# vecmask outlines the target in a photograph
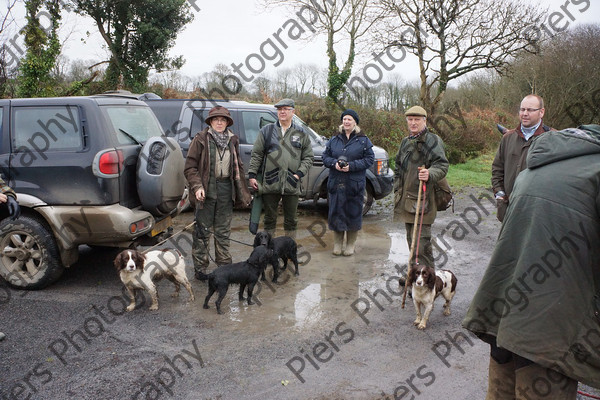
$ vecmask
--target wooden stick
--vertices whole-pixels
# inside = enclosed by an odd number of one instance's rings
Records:
[[[415,248],[415,244],[417,232],[417,227],[419,220],[419,213],[423,183],[424,182],[420,180],[418,193],[414,224],[413,227],[412,237],[408,265],[407,277],[405,281],[405,289],[403,295],[401,308],[404,309],[406,296],[409,286],[413,283],[410,280],[410,275],[411,261],[414,254]]]

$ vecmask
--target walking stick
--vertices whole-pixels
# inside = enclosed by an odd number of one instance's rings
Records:
[[[422,194],[423,183],[420,179],[415,216],[412,235],[411,245],[408,264],[409,268],[409,272],[411,267],[411,261],[415,251],[415,244],[417,233],[417,228],[419,220],[419,212]],[[405,287],[402,300],[401,308],[404,309],[406,296],[407,291],[411,284],[410,279],[410,274],[408,273],[405,283]]]

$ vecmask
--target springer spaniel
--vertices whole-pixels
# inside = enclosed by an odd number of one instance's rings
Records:
[[[450,270],[440,270],[436,271],[434,268],[426,266],[414,266],[410,268],[409,279],[412,284],[412,296],[417,316],[413,324],[420,330],[425,329],[430,315],[433,309],[435,299],[441,294],[446,301],[443,306],[444,310],[443,315],[450,315],[450,304],[456,292],[457,280],[455,275]],[[424,305],[424,315],[421,314],[421,305]]]
[[[170,250],[166,249],[150,251],[144,254],[136,250],[128,249],[118,254],[114,261],[114,265],[119,273],[120,279],[127,289],[131,301],[126,311],[131,311],[135,309],[136,304],[135,295],[135,290],[147,290],[150,294],[152,299],[152,303],[149,309],[153,311],[158,309],[158,294],[156,288],[155,283],[165,277],[175,284],[175,293],[171,296],[175,297],[179,296],[180,284],[183,284],[189,293],[191,302],[195,300],[192,289],[185,272],[185,266],[184,257],[176,250]]]

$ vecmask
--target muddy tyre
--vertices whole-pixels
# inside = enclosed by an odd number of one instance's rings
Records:
[[[8,283],[11,287],[30,290],[41,289],[53,283],[62,275],[64,268],[60,259],[58,248],[51,231],[46,224],[34,218],[23,216],[14,221],[7,218],[0,222],[0,274]]]
[[[363,201],[363,207],[362,214],[363,216],[367,214],[369,210],[370,210],[374,200],[373,190],[370,184],[368,183],[367,183]]]

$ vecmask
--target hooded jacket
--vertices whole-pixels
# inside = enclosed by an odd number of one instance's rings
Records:
[[[495,337],[498,346],[591,386],[600,388],[600,125],[590,125],[562,131],[551,131],[537,137],[531,144],[527,158],[528,168],[520,173],[516,180],[507,213],[488,267],[463,322],[463,326],[483,338]]]

